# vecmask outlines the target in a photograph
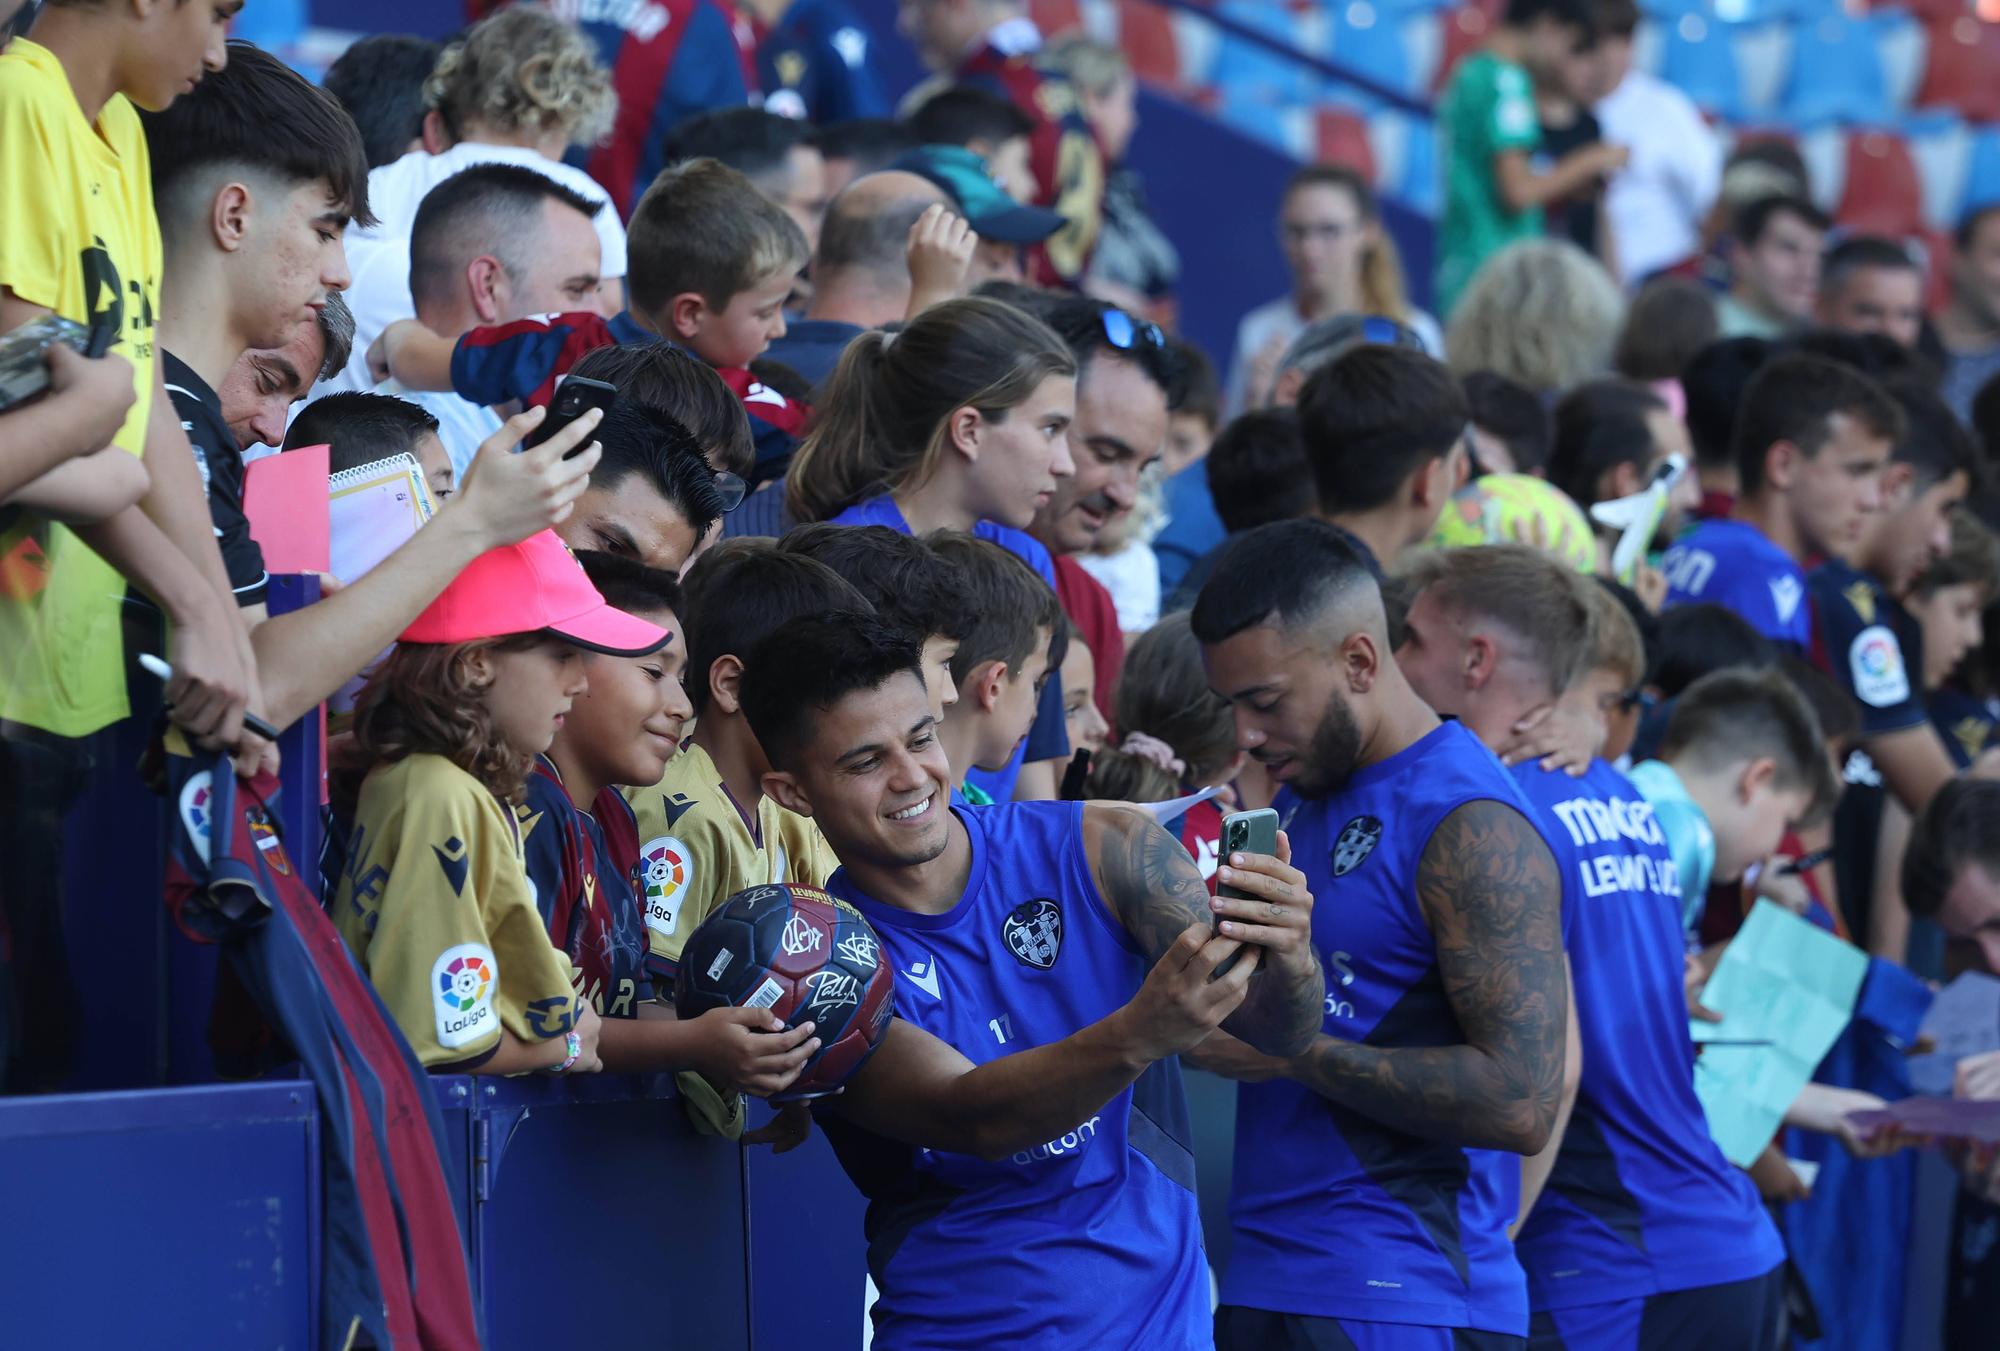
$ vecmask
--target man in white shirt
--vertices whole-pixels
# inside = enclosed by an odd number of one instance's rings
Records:
[[[1613,91],[1594,107],[1604,141],[1626,146],[1631,154],[1626,167],[1611,178],[1605,207],[1616,243],[1621,280],[1628,287],[1701,251],[1701,225],[1716,199],[1721,183],[1722,151],[1698,109],[1682,91],[1632,66],[1633,37],[1640,15],[1634,0],[1602,0],[1596,7],[1600,32],[1598,53]]]
[[[370,204],[380,195],[383,211],[375,227],[365,232],[350,226],[345,243],[354,283],[346,295],[358,330],[352,356],[344,372],[318,392],[372,388],[365,360],[367,349],[386,326],[416,313],[410,285],[411,235],[420,205],[434,188],[469,168],[488,164],[518,166],[546,177],[597,208],[590,219],[598,238],[600,265],[593,269],[610,289],[603,301],[593,296],[565,302],[564,309],[599,309],[611,314],[622,308],[623,280],[626,270],[626,232],[607,192],[584,172],[527,147],[466,140],[437,154],[414,152],[369,173]]]
[[[593,228],[593,199],[583,197],[534,167],[481,163],[438,185],[416,212],[409,241],[408,287],[417,319],[438,335],[454,338],[477,326],[505,324],[536,315],[597,309],[599,237]],[[382,389],[418,403],[440,421],[439,434],[461,477],[480,443],[500,426],[496,414],[455,394],[410,391],[391,385]],[[357,336],[355,359],[363,363],[366,389],[365,352]],[[608,208],[596,207],[596,217],[612,215]]]

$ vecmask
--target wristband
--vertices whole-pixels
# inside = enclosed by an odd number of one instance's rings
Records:
[[[581,1057],[583,1049],[580,1034],[573,1030],[565,1034],[566,1057],[560,1064],[553,1068],[552,1073],[559,1075],[567,1073]]]

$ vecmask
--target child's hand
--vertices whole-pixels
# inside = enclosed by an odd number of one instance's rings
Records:
[[[786,1153],[804,1143],[810,1136],[812,1121],[811,1111],[805,1103],[791,1102],[782,1105],[768,1124],[742,1135],[742,1143],[748,1145],[771,1144],[774,1155]]]
[[[1648,611],[1656,615],[1661,612],[1669,590],[1669,585],[1663,571],[1642,560],[1637,567],[1632,588]]]
[[[1573,777],[1582,776],[1603,745],[1607,734],[1605,720],[1578,692],[1532,713],[1515,723],[1512,738],[1497,749],[1502,762],[1510,767],[1538,757],[1543,770],[1562,770]]]
[[[1793,856],[1779,855],[1765,860],[1757,875],[1754,894],[1770,900],[1796,915],[1804,916],[1810,908],[1811,900],[1809,891],[1802,876],[1782,871],[1785,866],[1796,861]]]
[[[603,1021],[588,1000],[578,1000],[579,1014],[573,1030],[577,1033],[581,1047],[581,1055],[566,1073],[572,1074],[601,1072],[604,1066],[597,1050]]]
[[[966,274],[979,239],[965,220],[941,204],[934,204],[911,227],[905,252],[912,283],[911,299],[905,317],[911,319],[931,306],[956,297],[963,292]]]
[[[697,1067],[714,1082],[733,1086],[754,1096],[769,1097],[790,1087],[821,1045],[811,1021],[786,1032],[783,1021],[765,1009],[719,1008],[710,1010],[693,1021],[703,1031],[703,1055]]]
[[[82,453],[95,453],[110,444],[137,398],[132,368],[123,357],[114,353],[92,360],[59,342],[50,346],[45,357],[50,375],[50,397],[68,399],[83,422],[78,432]]]

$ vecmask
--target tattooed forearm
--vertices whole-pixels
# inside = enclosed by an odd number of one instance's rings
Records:
[[[1151,819],[1130,811],[1110,809],[1094,813],[1096,830],[1087,830],[1100,886],[1115,914],[1150,963],[1156,962],[1191,924],[1214,927],[1216,918],[1197,866],[1179,841]],[[1296,1054],[1310,1045],[1323,1018],[1324,976],[1308,944],[1289,962],[1273,961],[1269,952],[1256,949],[1265,963],[1252,975],[1245,1001],[1222,1025],[1256,1050],[1279,1056]]]
[[[1493,800],[1465,804],[1445,819],[1425,849],[1417,881],[1420,904],[1432,930],[1445,992],[1465,1035],[1465,1045],[1421,1048],[1376,1047],[1321,1037],[1292,1066],[1293,1076],[1330,1099],[1407,1134],[1533,1155],[1546,1143],[1557,1113],[1563,1074],[1567,993],[1560,929],[1560,884],[1553,857],[1530,823],[1513,809]]]

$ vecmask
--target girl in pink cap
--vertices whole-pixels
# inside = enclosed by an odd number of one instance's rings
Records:
[[[531,765],[548,749],[570,706],[585,691],[584,650],[636,657],[667,644],[665,629],[610,608],[557,537],[547,530],[511,547],[489,551],[469,565],[405,631],[395,650],[374,670],[357,701],[351,761],[336,786],[353,822],[345,864],[333,885],[333,919],[424,1064],[436,1071],[510,1074],[598,1069],[596,1012],[573,994],[569,959],[549,941],[524,864],[522,836],[510,806],[522,799]]]

